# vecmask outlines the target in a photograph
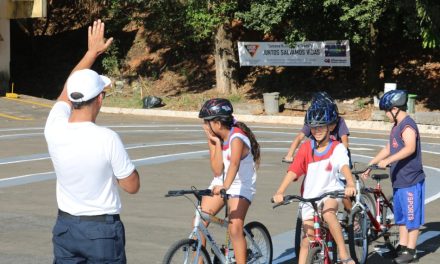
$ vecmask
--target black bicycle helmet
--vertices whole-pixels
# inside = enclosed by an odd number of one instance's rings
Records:
[[[380,110],[390,111],[394,106],[395,107],[406,110],[407,100],[408,99],[407,94],[404,90],[391,90],[384,94],[380,100],[379,105]]]
[[[308,109],[306,114],[304,123],[310,127],[314,127],[328,125],[332,124],[337,122],[338,118],[338,113],[336,107],[336,105],[332,103],[315,103]]]
[[[199,118],[201,118],[205,120],[211,120],[217,118],[228,118],[232,116],[233,110],[232,104],[231,104],[229,100],[222,98],[215,98],[206,101],[201,108],[199,114]]]

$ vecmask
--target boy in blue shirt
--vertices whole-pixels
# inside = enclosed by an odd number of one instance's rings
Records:
[[[421,152],[420,135],[415,121],[406,113],[407,95],[405,91],[399,90],[393,90],[384,94],[379,103],[380,109],[386,111],[387,117],[395,123],[390,134],[390,142],[370,161],[369,165],[376,164],[380,167],[384,168],[390,165],[390,169],[393,192],[394,212],[395,222],[399,227],[399,237],[400,250],[397,257],[394,260],[395,263],[410,263],[417,260],[416,253],[416,243],[419,233],[419,228],[424,222],[424,205],[425,187],[424,183],[425,176],[422,165]],[[364,177],[368,176],[370,171],[364,173]]]

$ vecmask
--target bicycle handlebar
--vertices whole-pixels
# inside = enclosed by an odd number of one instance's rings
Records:
[[[377,165],[378,164],[374,164],[369,166],[363,170],[352,171],[352,174],[355,175],[361,174],[367,171],[368,170],[385,170],[386,168],[382,168]],[[389,166],[386,167],[388,168]]]
[[[189,190],[171,190],[164,196],[167,197],[173,197],[182,196],[186,194],[193,194],[197,197],[206,196],[210,196],[212,195],[212,191],[209,189],[198,190],[196,189],[193,189]]]
[[[283,197],[283,202],[277,204],[272,207],[274,208],[278,207],[282,205],[286,205],[291,203],[295,200],[297,200],[308,203],[314,203],[328,196],[332,197],[333,198],[344,198],[345,196],[345,192],[343,191],[333,191],[322,194],[321,196],[313,198],[304,198],[300,196],[296,195],[287,195]],[[273,197],[270,202],[274,203]]]
[[[289,160],[284,158],[283,157],[282,162],[285,163],[291,164],[293,161],[294,160]]]

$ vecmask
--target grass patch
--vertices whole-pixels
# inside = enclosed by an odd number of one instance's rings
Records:
[[[219,94],[214,91],[208,91],[203,93],[183,93],[178,96],[159,96],[162,100],[164,106],[156,109],[188,111],[198,111],[205,101],[212,98],[226,98],[232,102],[230,103],[240,103],[245,102],[245,98],[239,94],[223,95]],[[140,91],[136,89],[128,92],[127,90],[117,92],[116,90],[112,90],[103,102],[104,106],[110,107],[133,108],[142,108],[143,106]],[[148,95],[148,92],[143,92],[143,96]],[[144,91],[149,89],[143,87]]]

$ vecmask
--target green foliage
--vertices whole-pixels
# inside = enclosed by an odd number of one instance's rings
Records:
[[[237,94],[231,94],[228,98],[228,100],[232,103],[236,103],[241,102],[243,98],[242,97],[240,94],[236,93]]]
[[[285,16],[289,14],[288,10],[292,4],[292,0],[266,0],[256,3],[252,3],[249,10],[245,11],[239,11],[236,13],[236,17],[244,22],[245,26],[252,29],[266,33],[264,34],[271,33],[282,23]]]
[[[210,38],[213,34],[218,26],[222,23],[228,22],[232,18],[234,13],[237,8],[237,1],[210,1],[192,0],[188,2],[186,10],[186,25],[190,27],[193,32],[192,39],[197,42]]]
[[[104,55],[103,57],[102,64],[103,67],[105,72],[109,75],[114,76],[119,74],[119,68],[120,64],[119,59],[119,54],[117,40],[115,40],[113,45],[110,46],[110,47]]]
[[[423,48],[433,48],[440,47],[440,20],[439,16],[440,12],[440,3],[437,2],[437,4],[429,3],[429,1],[415,1],[417,2],[416,6],[417,10],[417,16],[420,20],[420,34],[422,38],[422,42]]]

